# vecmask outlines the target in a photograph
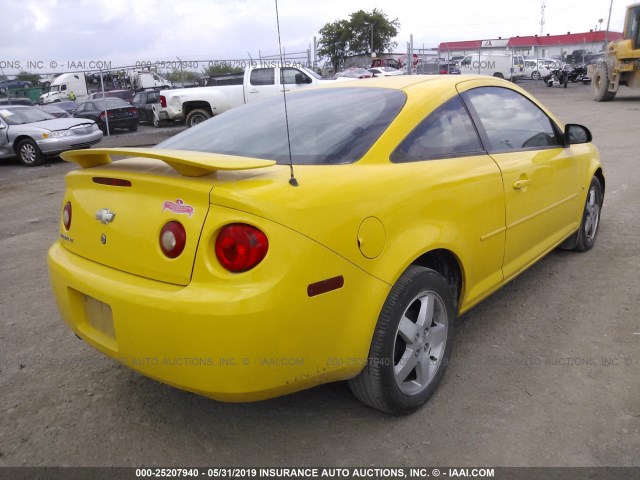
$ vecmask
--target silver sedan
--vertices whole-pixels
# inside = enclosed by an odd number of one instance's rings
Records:
[[[0,159],[17,156],[22,163],[27,166],[35,166],[43,164],[47,156],[53,156],[67,150],[88,148],[102,139],[103,134],[93,120],[74,118],[57,118],[37,108],[28,106],[0,106]]]

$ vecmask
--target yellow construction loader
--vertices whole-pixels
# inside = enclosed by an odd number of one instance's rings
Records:
[[[623,35],[621,39],[608,44],[607,53],[604,59],[595,64],[589,65],[588,74],[592,78],[593,96],[594,100],[599,102],[610,101],[614,98],[620,85],[624,85],[634,88],[640,88],[640,3],[627,7]]]

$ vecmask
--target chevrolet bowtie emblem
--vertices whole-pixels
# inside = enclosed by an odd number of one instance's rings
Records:
[[[107,208],[99,210],[96,214],[95,217],[100,223],[105,224],[112,222],[116,214],[112,212]]]

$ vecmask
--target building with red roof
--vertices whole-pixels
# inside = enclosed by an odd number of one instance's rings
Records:
[[[603,50],[607,42],[621,38],[623,33],[599,30],[580,33],[569,33],[561,35],[529,36],[518,36],[505,39],[501,37],[494,39],[446,42],[439,43],[439,51],[441,56],[460,54],[476,53],[480,50],[487,53],[493,52],[513,51],[527,56],[548,57],[565,57],[578,50],[595,53]]]

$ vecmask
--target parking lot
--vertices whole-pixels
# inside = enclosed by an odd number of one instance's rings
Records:
[[[586,254],[556,251],[459,319],[452,362],[440,387],[425,408],[408,417],[394,418],[361,405],[343,383],[326,385],[278,399],[248,404],[224,404],[168,387],[132,372],[77,339],[60,319],[48,284],[46,250],[57,237],[65,173],[75,167],[58,159],[38,168],[23,168],[15,160],[0,163],[0,256],[0,466],[141,466],[266,465],[281,466],[325,465],[340,466],[606,466],[611,465],[640,466],[640,241],[640,180],[638,123],[640,116],[640,92],[623,88],[612,103],[593,103],[590,87],[571,83],[568,88],[546,88],[540,81],[522,83],[564,122],[588,125],[601,154],[607,180],[601,228],[596,246]],[[175,126],[159,129],[144,127],[135,134],[117,134],[99,146],[152,145],[183,128]]]

